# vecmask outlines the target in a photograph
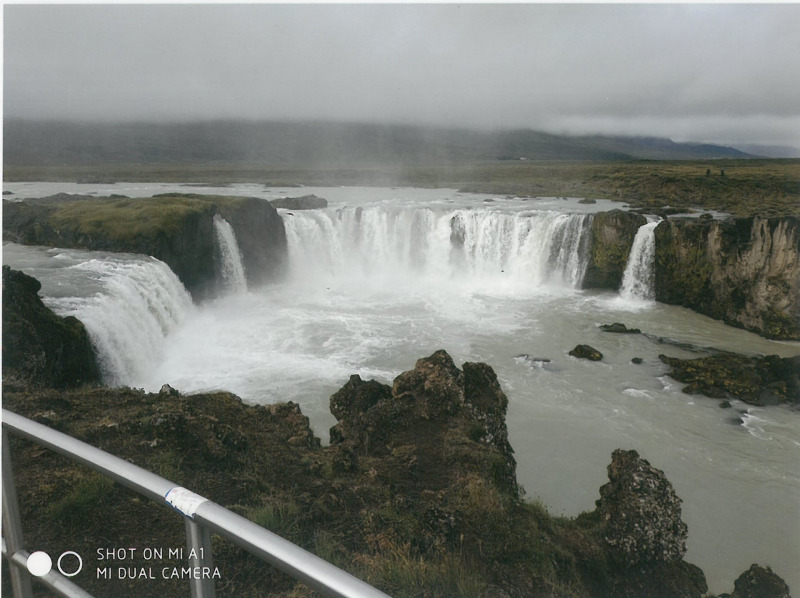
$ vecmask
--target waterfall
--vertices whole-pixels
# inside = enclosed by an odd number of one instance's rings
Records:
[[[660,221],[647,219],[650,220],[638,229],[633,242],[623,277],[620,295],[623,299],[653,301],[655,296],[654,283],[655,275],[654,271],[655,255],[655,229]]]
[[[233,228],[224,218],[217,214],[213,220],[217,244],[219,263],[219,272],[225,289],[234,292],[243,292],[247,290],[247,283],[241,255]]]
[[[74,296],[49,299],[47,304],[59,315],[73,315],[84,323],[97,354],[104,380],[109,385],[139,385],[153,366],[160,361],[165,337],[180,324],[193,309],[191,297],[169,267],[158,259],[139,256],[124,256],[119,258],[109,257],[81,262],[68,268],[74,284],[88,284],[100,290],[89,296]]]
[[[359,280],[359,284],[421,283],[431,285],[470,281],[491,289],[501,285],[518,289],[549,285],[579,288],[586,268],[586,245],[591,215],[543,211],[514,213],[485,209],[461,209],[453,210],[405,207],[370,206],[308,211],[284,215],[292,276],[310,281]]]

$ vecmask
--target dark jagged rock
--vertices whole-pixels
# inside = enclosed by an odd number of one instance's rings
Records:
[[[609,558],[613,565],[600,585],[595,586],[591,596],[611,596],[623,598],[662,597],[701,598],[708,589],[704,574],[699,568],[682,560],[686,550],[687,527],[681,518],[681,502],[663,472],[653,467],[636,452],[617,449],[612,455],[612,461],[608,468],[609,482],[602,487],[594,516],[602,522],[601,537],[608,548]]]
[[[776,355],[757,357],[750,357],[727,352],[694,359],[682,359],[659,355],[659,360],[673,368],[667,373],[671,377],[686,384],[682,392],[689,394],[702,394],[714,398],[736,398],[750,404],[759,406],[781,403],[800,403],[800,355],[788,358],[782,358]]]
[[[791,598],[789,594],[790,589],[784,580],[777,575],[768,567],[764,568],[756,564],[754,564],[736,580],[734,584],[734,590],[729,598]]]
[[[489,472],[503,490],[516,495],[518,490],[515,474],[516,463],[509,443],[505,419],[507,400],[491,367],[480,363],[465,363],[462,371],[457,368],[448,354],[440,350],[428,357],[417,361],[415,368],[396,377],[391,387],[372,381],[365,382],[357,375],[352,376],[346,385],[331,397],[331,411],[339,421],[330,431],[332,444],[345,444],[353,453],[371,456],[391,454],[398,446],[426,447],[427,459],[441,460],[441,464],[454,459],[453,452],[469,451],[458,459],[476,463]]]
[[[328,204],[327,200],[312,194],[299,197],[288,197],[271,200],[270,203],[273,207],[286,209],[297,210],[319,209],[326,208]]]
[[[626,324],[620,323],[615,323],[611,324],[604,324],[600,325],[601,330],[605,332],[617,333],[640,334],[641,330],[637,328],[627,328]]]
[[[753,331],[773,339],[800,339],[800,219],[796,217],[765,218],[755,217],[720,220],[670,219],[660,223],[655,230],[656,253],[655,270],[655,297],[657,301],[683,306],[731,325]]]
[[[602,353],[589,345],[579,344],[569,352],[569,355],[579,358],[587,359],[593,361],[600,361],[603,357]]]
[[[601,498],[597,502],[597,508],[606,523],[604,538],[620,560],[632,564],[647,562],[674,562],[682,559],[686,551],[687,526],[681,519],[681,499],[677,497],[672,486],[661,471],[653,467],[635,451],[618,450],[613,451],[612,461],[608,468],[609,482],[600,489]]]
[[[619,210],[595,214],[592,220],[591,237],[588,262],[582,285],[585,288],[593,288],[617,290],[621,287],[623,275],[634,239],[639,227],[645,224],[647,220],[644,216]]]
[[[100,382],[100,373],[95,354],[87,332],[82,323],[74,317],[61,318],[44,305],[38,294],[41,287],[40,281],[3,265],[3,332],[2,339],[4,380],[13,377],[32,384],[62,388]]]
[[[286,256],[286,238],[282,218],[268,202],[255,198],[212,196],[188,193],[158,195],[151,198],[121,199],[63,195],[19,202],[4,202],[3,227],[4,238],[23,244],[135,253],[150,255],[166,263],[195,297],[211,296],[216,290],[217,270],[215,263],[216,247],[213,218],[218,213],[229,222],[234,230],[241,253],[248,283],[256,285],[275,278],[283,272]]]
[[[643,363],[643,359],[639,357],[633,357],[631,360],[632,363],[638,365],[639,365]]]

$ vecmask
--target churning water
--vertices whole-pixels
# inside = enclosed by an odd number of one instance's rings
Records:
[[[634,449],[665,473],[682,499],[689,535],[687,559],[703,567],[712,592],[731,591],[734,578],[755,562],[769,565],[795,589],[800,582],[800,414],[783,407],[760,409],[737,403],[725,411],[712,398],[684,395],[658,358],[659,353],[682,357],[700,355],[676,342],[748,353],[800,354],[800,344],[772,342],[682,309],[647,300],[653,222],[643,226],[632,251],[629,294],[580,291],[592,211],[611,209],[612,201],[586,206],[572,200],[548,199],[524,200],[460,195],[451,190],[337,188],[296,191],[237,186],[209,192],[266,197],[313,192],[330,200],[330,208],[312,211],[282,211],[289,243],[290,271],[284,281],[266,287],[230,293],[196,307],[166,266],[150,258],[6,245],[4,260],[42,280],[44,300],[62,314],[72,313],[85,321],[100,352],[109,381],[157,391],[165,382],[185,392],[223,388],[255,403],[298,401],[323,439],[333,422],[327,399],[354,373],[386,382],[438,348],[446,349],[457,363],[482,360],[493,366],[510,401],[508,423],[520,480],[531,496],[539,496],[554,512],[572,515],[594,507],[614,448]],[[571,358],[567,352],[579,343],[591,344],[605,355],[600,363]],[[132,192],[121,185],[96,192],[147,195],[176,189],[165,185],[140,185]],[[604,333],[598,325],[618,321],[643,330],[642,335]],[[5,185],[24,197],[26,189]]]

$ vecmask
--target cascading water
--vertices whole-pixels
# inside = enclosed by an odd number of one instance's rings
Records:
[[[465,282],[478,287],[531,288],[547,284],[579,288],[586,266],[585,246],[591,215],[543,211],[514,213],[485,210],[436,210],[428,208],[392,209],[380,205],[366,208],[345,207],[338,210],[318,210],[284,215],[293,276],[327,284],[335,280],[358,278],[384,285],[388,279],[408,283]]]
[[[233,228],[224,218],[217,214],[213,220],[216,239],[219,263],[219,271],[225,289],[232,292],[243,292],[247,290],[246,277],[241,255]]]
[[[142,385],[149,372],[163,359],[165,338],[194,312],[191,298],[177,277],[166,264],[154,258],[138,255],[24,247],[7,244],[4,248],[4,260],[9,259],[23,266],[24,271],[42,282],[42,296],[48,307],[61,316],[73,315],[84,323],[96,352],[105,383],[112,385]]]
[[[652,301],[655,297],[654,281],[655,275],[654,271],[655,255],[655,229],[660,221],[656,220],[650,220],[638,229],[632,245],[626,268],[624,272],[620,295],[623,299],[637,301]]]

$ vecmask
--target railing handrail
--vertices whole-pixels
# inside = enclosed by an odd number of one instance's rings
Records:
[[[388,598],[386,594],[330,563],[237,514],[164,478],[75,438],[7,410],[2,409],[2,426],[7,431],[35,442],[84,465],[145,496],[157,503],[174,508],[190,521],[231,541],[235,544],[326,596],[346,598]]]

